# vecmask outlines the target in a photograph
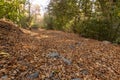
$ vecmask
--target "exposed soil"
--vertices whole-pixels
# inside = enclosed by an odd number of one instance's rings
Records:
[[[40,29],[38,30],[29,30],[21,29],[17,27],[13,24],[9,22],[1,20],[0,21],[0,80],[120,80],[120,46],[105,42],[101,42],[96,40],[84,38],[79,36],[79,35],[71,33],[67,33],[59,31],[47,30]]]

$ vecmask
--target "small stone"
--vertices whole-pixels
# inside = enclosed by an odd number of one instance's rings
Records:
[[[9,76],[5,75],[0,78],[3,80],[7,80],[9,78],[7,77]]]
[[[28,78],[33,79],[40,77],[39,76],[39,72],[34,72],[36,73],[32,73],[32,74],[28,76]]]
[[[62,60],[68,65],[71,65],[71,61],[63,57],[62,56]]]
[[[52,52],[48,54],[48,57],[53,58],[59,58],[60,56],[60,54],[56,52]]]
[[[84,69],[80,71],[81,74],[88,75],[89,73],[90,72],[86,69]]]

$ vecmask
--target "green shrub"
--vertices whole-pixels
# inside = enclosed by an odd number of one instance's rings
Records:
[[[120,37],[118,37],[115,42],[115,43],[120,44]]]
[[[76,29],[77,32],[82,35],[82,36],[96,39],[101,40],[109,40],[110,39],[109,36],[110,32],[109,27],[107,22],[103,20],[104,21],[99,21],[92,19],[94,20],[84,21],[82,22],[77,24]]]

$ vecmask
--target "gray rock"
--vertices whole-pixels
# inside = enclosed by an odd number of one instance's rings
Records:
[[[9,76],[5,75],[0,78],[3,80],[7,80],[9,78],[7,77]]]
[[[88,75],[89,73],[90,72],[86,69],[84,69],[79,72],[84,75]]]
[[[69,60],[63,57],[62,56],[62,60],[63,60],[65,64],[70,65],[71,65],[72,62]]]
[[[33,79],[40,77],[39,76],[39,72],[37,72],[30,74],[28,77],[28,78]]]
[[[56,52],[52,52],[48,54],[48,57],[53,58],[59,58],[60,56],[60,54]]]

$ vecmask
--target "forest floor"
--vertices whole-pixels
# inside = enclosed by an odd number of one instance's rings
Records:
[[[17,27],[13,24],[9,22],[1,21],[0,22],[0,80],[120,80],[120,46],[112,44],[106,41],[103,41],[103,42],[91,39],[80,37],[80,36],[76,34],[63,32],[59,31],[47,30],[42,29],[36,30],[29,30],[21,29]]]

